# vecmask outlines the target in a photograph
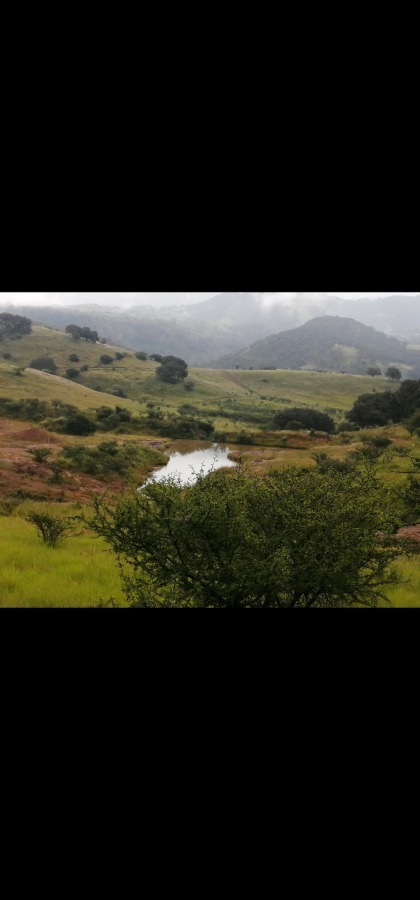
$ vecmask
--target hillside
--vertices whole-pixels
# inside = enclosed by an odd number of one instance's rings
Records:
[[[398,364],[406,375],[416,377],[420,371],[420,354],[395,338],[387,336],[353,319],[326,316],[315,318],[299,328],[273,335],[236,354],[224,357],[219,361],[218,366],[224,368],[262,368],[301,369],[343,372],[351,374],[365,374],[370,367],[379,367],[384,371],[391,364]]]
[[[0,396],[17,400],[37,398],[48,402],[57,401],[73,405],[83,411],[118,405],[142,416],[149,415],[151,404],[163,414],[176,413],[185,407],[193,408],[197,413],[214,416],[217,429],[231,429],[233,418],[251,425],[254,417],[261,415],[264,422],[274,414],[274,408],[281,408],[290,403],[312,405],[323,410],[334,409],[340,414],[350,409],[359,395],[371,390],[372,379],[364,377],[357,378],[302,372],[243,372],[190,368],[190,378],[194,385],[191,393],[186,392],[183,385],[168,385],[156,380],[157,363],[150,361],[139,361],[130,352],[121,360],[114,360],[111,365],[103,365],[100,361],[101,354],[125,353],[121,348],[73,341],[69,335],[41,326],[33,326],[33,332],[18,340],[6,339],[0,343]],[[30,366],[31,361],[38,356],[52,356],[57,366],[57,375],[53,376],[28,368],[20,378],[14,372],[16,366]],[[74,365],[80,373],[75,380],[68,380],[65,370]],[[388,382],[379,377],[374,383],[378,390],[384,390]],[[74,353],[80,360],[76,364],[69,360]],[[116,392],[126,394],[125,398],[115,397]],[[81,372],[82,366],[89,366],[87,371]]]

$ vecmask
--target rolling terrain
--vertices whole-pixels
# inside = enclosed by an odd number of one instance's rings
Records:
[[[65,403],[90,416],[102,408],[127,410],[133,419],[110,433],[97,432],[84,438],[52,431],[40,418],[23,420],[0,417],[0,538],[2,553],[0,580],[0,606],[96,606],[100,599],[123,603],[116,563],[103,544],[82,528],[55,551],[41,546],[32,526],[25,520],[29,512],[40,510],[73,517],[89,509],[92,496],[108,491],[115,495],[126,489],[127,481],[139,486],[153,467],[163,463],[172,441],[159,435],[160,418],[187,416],[203,418],[231,443],[234,456],[262,474],[288,466],[314,466],[314,453],[325,453],[329,460],[344,461],[349,451],[362,448],[361,434],[327,436],[319,434],[275,432],[272,425],[275,413],[290,406],[308,406],[332,415],[338,425],[361,393],[398,389],[384,378],[299,371],[276,371],[190,368],[189,386],[164,384],[156,378],[156,362],[138,360],[130,352],[120,360],[115,355],[128,352],[117,346],[75,342],[67,335],[44,326],[35,326],[32,334],[0,342],[0,397],[17,403],[22,400]],[[76,469],[69,457],[57,468],[63,452],[76,447],[95,453],[104,442],[117,444],[118,448],[133,444],[138,455],[129,475],[96,475]],[[409,556],[400,563],[404,575],[413,580],[390,591],[395,606],[420,605],[420,572],[418,558]],[[372,437],[381,437],[420,460],[420,437],[410,435],[401,425],[372,431]],[[407,468],[404,457],[396,460],[385,455],[378,462],[380,476],[391,485],[399,485]],[[58,371],[54,376],[27,367],[39,356],[53,357]],[[40,463],[31,455],[33,450],[48,450],[49,458]],[[65,376],[70,365],[80,369],[76,379]],[[104,353],[114,357],[109,365],[102,364],[100,358]],[[78,362],[69,361],[76,354]]]

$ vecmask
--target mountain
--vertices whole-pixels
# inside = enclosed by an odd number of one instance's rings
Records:
[[[317,292],[222,292],[198,303],[184,302],[187,295],[178,291],[157,297],[166,304],[179,301],[179,305],[134,305],[124,308],[112,306],[112,294],[106,295],[106,306],[93,303],[76,305],[39,307],[30,306],[12,307],[11,311],[27,316],[40,323],[63,329],[71,323],[92,328],[115,344],[149,353],[171,354],[183,357],[192,365],[211,366],[224,356],[229,356],[262,339],[286,330],[292,330],[319,316],[337,316],[350,318],[411,343],[420,342],[420,297],[397,296],[381,300],[349,300]],[[154,296],[151,292],[144,299],[152,303]],[[102,295],[96,294],[93,299],[100,301]]]
[[[387,368],[391,364],[396,364],[402,367],[404,374],[419,377],[420,369],[420,351],[410,350],[407,345],[353,319],[329,316],[316,318],[298,328],[277,334],[255,343],[249,348],[223,358],[217,364],[219,368],[231,369],[235,367],[260,369],[267,368],[320,370],[325,371],[343,371],[349,374],[366,374],[367,369],[371,367]]]

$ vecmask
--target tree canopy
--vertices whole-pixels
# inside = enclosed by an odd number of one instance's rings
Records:
[[[120,500],[113,508],[98,500],[93,527],[97,534],[103,536],[118,555],[123,565],[125,597],[133,607],[219,608],[328,608],[377,605],[387,586],[398,580],[390,565],[398,553],[392,535],[394,522],[386,490],[376,479],[373,469],[367,463],[362,470],[342,471],[330,469],[324,474],[318,469],[289,469],[263,477],[252,476],[240,469],[234,474],[222,470],[206,478],[201,476],[193,487],[186,489],[175,482],[150,484],[134,496]]]
[[[275,416],[274,423],[275,427],[279,430],[312,430],[322,431],[332,435],[335,429],[334,420],[328,415],[309,408],[289,408],[280,412]]]
[[[184,360],[174,356],[167,356],[162,358],[161,364],[156,371],[156,377],[165,383],[176,384],[182,382],[188,377],[188,365]]]
[[[32,321],[28,318],[8,313],[0,313],[0,339],[30,334],[32,330]]]
[[[88,327],[82,327],[75,325],[71,324],[66,327],[65,331],[72,336],[74,340],[85,340],[88,342],[96,343],[99,342],[99,337],[98,332],[93,330]]]

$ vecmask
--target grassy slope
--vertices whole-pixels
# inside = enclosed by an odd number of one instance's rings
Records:
[[[256,406],[267,414],[286,405],[285,400],[297,405],[306,404],[323,409],[342,411],[348,410],[361,393],[389,388],[389,383],[384,379],[300,372],[224,371],[220,370],[190,369],[190,376],[195,383],[195,390],[188,394],[182,386],[165,385],[155,378],[156,364],[152,362],[141,362],[131,356],[109,367],[100,365],[100,356],[104,353],[113,354],[117,348],[80,342],[76,344],[68,335],[40,326],[35,326],[32,334],[17,341],[5,340],[0,345],[0,395],[15,398],[37,397],[48,400],[59,399],[75,405],[84,410],[102,405],[120,405],[140,412],[145,411],[148,403],[153,402],[162,407],[163,411],[176,410],[185,403],[192,404],[204,414],[220,406],[240,404],[255,412]],[[42,355],[52,356],[59,368],[58,375],[64,375],[67,368],[90,365],[89,371],[80,375],[76,383],[30,370],[21,377],[13,376],[13,365],[29,365],[33,359]],[[120,387],[127,393],[129,400],[115,399],[104,392]],[[222,415],[216,422],[216,428],[232,427],[231,419]],[[75,352],[80,358],[80,363],[71,363],[68,356]],[[3,360],[3,353],[12,353],[12,361]],[[104,393],[91,392],[94,387],[100,387]]]

